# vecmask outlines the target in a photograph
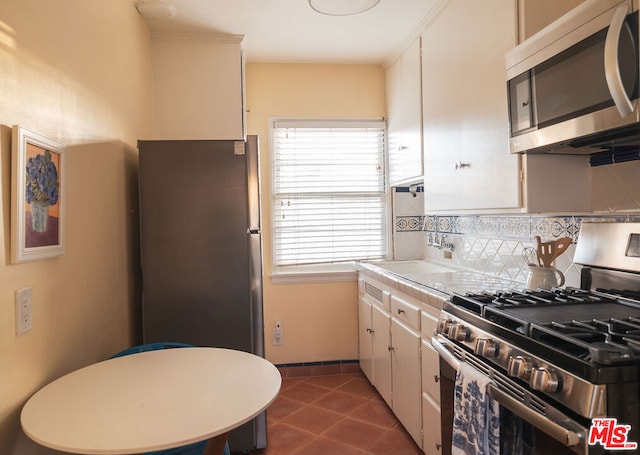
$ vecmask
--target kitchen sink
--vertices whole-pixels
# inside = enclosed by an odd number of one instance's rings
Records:
[[[419,260],[409,260],[405,261],[372,261],[367,264],[378,268],[409,281],[449,294],[453,292],[477,292],[494,289],[522,287],[522,285],[508,280],[459,267],[450,267],[437,263]]]
[[[414,275],[415,274],[427,274],[440,273],[455,272],[455,268],[448,268],[445,266],[420,260],[409,260],[405,261],[389,261],[371,262],[371,265],[377,266],[387,270],[392,273],[404,276],[408,274]]]

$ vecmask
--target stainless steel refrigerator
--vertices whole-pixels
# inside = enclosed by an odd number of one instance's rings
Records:
[[[264,356],[259,188],[259,146],[257,136],[248,136],[246,141],[170,140],[164,141],[138,141],[142,287],[142,338],[145,343],[172,341],[204,346],[232,348]],[[230,433],[229,442],[232,451],[248,451],[266,446],[266,419],[264,414]]]

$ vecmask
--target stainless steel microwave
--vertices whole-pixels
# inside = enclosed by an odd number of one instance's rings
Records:
[[[510,153],[532,152],[588,154],[606,150],[621,149],[640,146],[639,69],[638,0],[587,0],[510,51],[506,54]]]

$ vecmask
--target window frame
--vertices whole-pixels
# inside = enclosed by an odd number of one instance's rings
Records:
[[[274,284],[317,282],[357,281],[357,261],[327,262],[312,264],[288,265],[276,265],[276,238],[275,219],[275,188],[276,184],[275,169],[275,128],[289,124],[293,127],[327,128],[333,126],[370,126],[375,123],[382,122],[385,133],[385,139],[383,147],[384,177],[384,203],[385,211],[384,215],[385,243],[383,260],[388,260],[391,252],[393,232],[392,228],[391,189],[389,185],[388,160],[388,126],[385,118],[321,118],[299,117],[273,117],[269,119],[270,167],[270,177],[269,194],[271,209],[271,271],[270,278]]]

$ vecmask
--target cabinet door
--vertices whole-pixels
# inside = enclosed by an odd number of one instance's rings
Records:
[[[508,146],[506,80],[504,57],[506,51],[516,45],[515,2],[470,2],[463,0],[450,0],[436,18],[427,26],[422,35],[423,50],[422,67],[425,198],[425,211],[517,208],[521,206],[519,169],[520,163],[519,156],[509,154]]]
[[[439,404],[440,400],[439,367],[439,355],[433,348],[430,343],[429,339],[423,339],[421,344],[422,354],[421,364],[422,366],[422,391],[430,397],[435,403]]]
[[[423,450],[425,454],[429,455],[442,453],[440,409],[438,405],[430,400],[426,395],[423,395],[422,400],[423,424],[423,431],[424,443]]]
[[[420,344],[420,335],[394,318],[391,322],[392,352],[393,411],[408,432],[420,447],[422,447],[421,391]]]
[[[359,301],[359,364],[361,369],[370,382],[373,382],[372,368],[373,348],[372,329],[373,331],[372,320],[372,305],[364,298],[360,296]]]
[[[388,405],[392,406],[392,372],[390,349],[391,344],[390,331],[390,315],[377,305],[372,306],[373,344],[372,351],[373,357],[372,374],[373,378],[372,383],[377,390]]]
[[[213,38],[199,35],[187,36],[158,34],[152,41],[153,67],[153,89],[154,105],[153,128],[154,139],[168,139],[207,140],[214,139],[243,140],[245,135],[244,126],[244,84],[242,47],[240,38],[232,37]]]
[[[386,86],[389,141],[389,173],[391,185],[421,177],[423,172],[422,151],[422,116],[421,93],[421,50],[420,41],[418,37],[405,51],[386,71]]]
[[[546,26],[584,1],[585,0],[565,0],[561,1],[553,0],[518,0],[519,28],[519,39],[522,41],[531,36]]]

